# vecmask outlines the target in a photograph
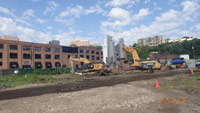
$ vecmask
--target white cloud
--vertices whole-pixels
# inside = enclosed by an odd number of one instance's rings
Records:
[[[128,20],[126,21],[116,20],[112,22],[106,21],[104,21],[101,25],[103,28],[108,27],[112,29],[118,29],[124,26],[129,24],[131,22]]]
[[[36,22],[40,24],[42,24],[48,21],[43,19],[37,18],[36,17]]]
[[[14,19],[2,17],[0,15],[0,22],[1,20],[0,27],[0,32],[4,34],[8,35],[12,34],[16,36],[22,36],[20,37],[23,41],[24,40],[30,41],[31,40],[27,38],[30,38],[25,36],[28,35],[29,35],[29,36],[34,34],[34,30],[21,26],[19,26],[16,24],[17,23],[12,20]]]
[[[140,20],[144,18],[146,16],[150,14],[151,14],[151,13],[148,8],[144,9],[140,9],[139,13],[134,15],[133,18],[135,20]]]
[[[106,11],[102,9],[99,5],[93,6],[92,6],[89,8],[88,9],[83,7],[84,6],[78,5],[74,6],[76,7],[67,7],[67,9],[63,11],[59,14],[59,17],[63,18],[64,17],[74,17],[78,18],[83,15],[88,15],[94,13],[101,14],[99,13],[105,14],[106,12]]]
[[[101,14],[101,12],[104,16],[106,13],[106,11],[99,6],[101,5],[96,4],[98,5],[92,6],[88,9],[85,9],[84,11],[85,15],[87,15],[93,13]]]
[[[110,22],[111,21],[106,21],[102,22],[101,26],[104,30],[105,27],[109,27],[113,29],[118,29],[124,26],[129,24],[131,21],[130,15],[128,11],[124,9],[120,8],[112,8],[108,14],[107,16],[111,19],[109,20],[113,20]]]
[[[1,20],[0,27],[0,33],[4,35],[11,35],[19,37],[21,41],[26,41],[42,43],[47,43],[51,40],[55,39],[60,41],[62,45],[66,45],[68,42],[68,45],[70,41],[79,39],[82,40],[92,40],[92,38],[88,37],[82,37],[77,34],[77,31],[72,30],[68,32],[61,32],[57,34],[45,33],[46,32],[37,31],[31,28],[18,25],[17,24],[14,20],[10,18],[2,17],[0,15],[0,22]],[[52,27],[51,26],[47,26],[47,29],[52,29]]]
[[[167,12],[163,13],[162,13],[160,17],[156,17],[156,21],[162,22],[161,21],[163,22],[170,21],[174,20],[172,21],[177,21],[178,17],[182,16],[180,15],[182,14],[178,11],[171,9]]]
[[[195,12],[199,7],[196,2],[192,1],[185,1],[180,4],[183,6],[183,12],[188,14],[189,15]]]
[[[195,29],[200,32],[200,23],[199,23],[195,25]]]
[[[180,4],[183,6],[183,11],[182,9],[183,15],[182,13],[183,16],[182,17],[186,20],[193,21],[193,17],[194,19],[197,13],[198,13],[197,10],[198,9],[200,8],[200,7],[196,1],[194,0],[192,1],[184,1]]]
[[[125,5],[130,3],[132,1],[130,0],[111,0],[113,1],[110,1],[104,5],[107,6],[114,6],[115,7]]]
[[[53,13],[56,9],[58,6],[58,4],[54,1],[51,1],[47,2],[48,5],[43,13],[45,14],[50,13],[51,13],[52,16],[53,14]]]
[[[21,18],[15,18],[14,20],[19,23],[24,24],[22,25],[32,26],[30,25],[32,24],[27,21]]]
[[[152,0],[145,0],[144,2],[145,4],[150,2]]]
[[[49,30],[51,30],[53,28],[50,26],[45,27]]]
[[[15,20],[23,24],[29,25],[31,24],[28,24],[27,20],[28,21],[32,21],[34,18],[35,22],[36,22],[40,24],[42,24],[48,21],[37,17],[34,13],[34,10],[30,9],[29,9],[24,12],[22,17]]]
[[[67,7],[66,10],[61,11],[63,12],[60,12],[59,16],[57,16],[55,17],[55,21],[61,23],[65,24],[66,26],[70,26],[74,24],[75,22],[75,18],[81,18],[79,17],[91,14],[101,14],[105,15],[106,13],[106,11],[101,8],[100,5],[96,4],[98,5],[92,6],[89,8],[88,9],[83,7],[84,6],[78,5],[77,5],[74,7]]]
[[[185,30],[181,28],[190,20],[185,19],[184,17],[186,12],[193,12],[193,14],[194,14],[196,10],[188,11],[184,10],[185,7],[183,7],[183,11],[173,10],[175,9],[170,9],[159,16],[155,17],[155,21],[151,23],[153,24],[147,25],[141,25],[138,27],[134,27],[124,31],[122,30],[121,29],[116,31],[117,30],[110,29],[108,28],[102,29],[105,36],[106,35],[108,34],[111,35],[116,38],[114,39],[123,38],[121,37],[125,38],[127,44],[131,44],[136,43],[139,38],[145,38],[150,36],[161,35],[170,35],[175,34],[178,36],[199,36],[200,34],[196,33],[193,32],[191,28],[190,30],[189,28]],[[200,24],[198,24],[194,27],[197,31],[200,30]],[[141,16],[134,16],[139,18]],[[193,17],[190,18],[193,19]],[[140,14],[139,12],[138,15]]]
[[[17,22],[25,25],[30,26],[31,24],[24,19],[16,16],[14,13],[6,8],[2,7],[0,7],[0,12],[13,17],[13,20]],[[26,13],[27,13],[27,12],[26,11]]]
[[[76,5],[78,6],[71,8],[73,7],[68,7],[67,10],[63,11],[59,14],[60,17],[64,17],[71,16],[80,17],[80,16],[83,12],[83,7],[79,5]]]
[[[31,9],[26,10],[23,14],[24,19],[25,18],[30,17],[37,17],[34,15],[34,11]]]
[[[168,3],[169,5],[175,3],[177,1],[175,0],[168,0]]]
[[[67,26],[72,26],[75,22],[76,21],[72,18],[65,18],[57,17],[56,16],[55,21],[63,24]]]
[[[121,8],[112,8],[108,15],[110,17],[116,19],[123,19],[131,17],[130,16],[129,12],[128,11]]]
[[[14,13],[7,9],[8,8],[0,7],[0,12],[11,16],[15,17]]]

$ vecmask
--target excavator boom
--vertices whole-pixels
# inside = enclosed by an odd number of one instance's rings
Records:
[[[70,57],[70,61],[76,61],[83,62],[87,64],[91,62],[87,59],[85,58],[74,58]]]

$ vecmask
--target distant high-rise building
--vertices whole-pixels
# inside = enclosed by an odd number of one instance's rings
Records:
[[[73,41],[72,40],[71,45],[82,46],[89,46],[89,44],[90,46],[89,41],[85,41],[75,40],[77,41]]]
[[[153,46],[158,46],[159,44],[166,43],[166,40],[164,36],[161,35],[159,36],[150,37],[146,38],[138,39],[138,44],[141,45],[147,45],[152,47]]]

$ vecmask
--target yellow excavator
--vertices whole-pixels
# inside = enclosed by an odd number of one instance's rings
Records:
[[[92,63],[86,58],[74,58],[70,57],[69,61],[70,59],[71,70],[72,68],[71,72],[74,74],[75,73],[74,68],[74,63],[75,61],[80,62],[84,62],[85,66],[84,67],[85,69],[79,72],[83,73],[94,72],[97,74],[95,75],[106,75],[107,74],[105,70],[104,69],[104,63],[102,62],[96,62]]]
[[[125,57],[126,60],[124,60],[124,64],[126,65],[130,65],[130,66],[138,68],[136,69],[145,70],[149,70],[150,73],[153,73],[154,71],[154,69],[160,69],[161,66],[160,63],[153,61],[142,61],[139,57],[136,50],[131,47],[126,46],[122,45],[123,53]],[[132,58],[130,60],[127,56],[127,55],[126,51],[132,54]]]

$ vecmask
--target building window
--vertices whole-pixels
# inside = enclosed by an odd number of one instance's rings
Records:
[[[52,66],[51,62],[46,62],[46,68],[51,68]]]
[[[60,59],[60,55],[55,55],[55,59]]]
[[[0,66],[4,65],[2,64],[4,63],[0,62]]]
[[[83,53],[83,50],[80,50],[80,53]]]
[[[61,66],[60,62],[56,62],[55,65],[55,67],[61,67]]]
[[[10,45],[10,50],[17,50],[18,48],[18,46],[16,45]]]
[[[86,50],[86,53],[89,53],[89,50]]]
[[[96,52],[97,55],[99,55],[99,52]]]
[[[88,56],[87,54],[86,57],[89,61],[90,57],[89,54]]]
[[[95,60],[95,56],[92,56],[92,60]]]
[[[35,54],[35,59],[41,59],[41,54]]]
[[[100,60],[100,58],[98,57],[95,58],[98,60]]]
[[[35,47],[35,51],[41,51],[41,47]]]
[[[75,58],[78,58],[78,55],[75,55]]]
[[[30,54],[28,54],[24,53],[23,56],[24,59],[30,59]]]
[[[23,50],[30,50],[30,46],[23,46]]]
[[[24,61],[24,65],[29,65],[29,61]]]
[[[10,53],[10,58],[15,59],[19,58],[18,57],[17,53]]]
[[[84,62],[81,62],[81,67],[84,67]]]
[[[70,56],[70,55],[67,56],[69,60]]]
[[[84,55],[80,55],[81,58],[84,58]]]
[[[94,54],[94,51],[93,51],[90,53]]]
[[[101,55],[103,55],[103,52],[101,52]]]
[[[78,47],[68,47],[62,46],[62,52],[67,53],[78,53]]]
[[[10,68],[15,69],[15,68],[19,68],[18,62],[10,62]]]
[[[0,44],[0,49],[3,49],[3,44]]]
[[[22,68],[25,69],[31,69],[31,65],[23,65]]]
[[[51,50],[51,48],[45,48],[45,52],[50,52]]]
[[[60,48],[56,48],[55,47],[54,52],[60,52]]]
[[[0,58],[2,59],[2,55],[3,56],[1,52],[0,54]]]
[[[51,55],[45,55],[45,59],[51,59]]]
[[[37,69],[41,69],[42,67],[42,63],[40,62],[35,62],[35,68]]]

